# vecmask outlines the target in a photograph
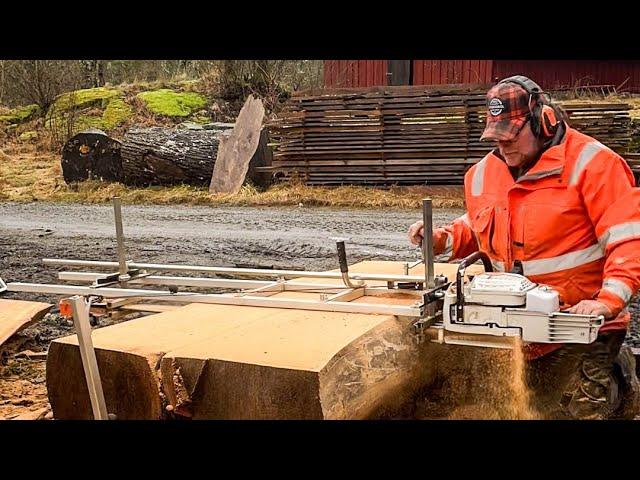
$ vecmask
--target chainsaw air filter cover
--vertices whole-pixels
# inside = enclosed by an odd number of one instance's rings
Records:
[[[487,305],[506,306],[525,306],[526,302],[527,292],[535,288],[536,284],[532,282],[522,275],[500,272],[487,272],[475,276],[472,281],[465,296],[466,303],[475,303]]]

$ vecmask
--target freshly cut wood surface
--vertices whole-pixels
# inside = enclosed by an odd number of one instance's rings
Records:
[[[52,308],[51,304],[39,302],[22,301],[18,300],[0,299],[0,345],[21,329],[25,328],[39,320]]]

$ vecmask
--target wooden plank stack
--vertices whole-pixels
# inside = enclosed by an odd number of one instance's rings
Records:
[[[310,91],[294,95],[279,117],[269,124],[270,134],[275,146],[271,171],[286,179],[298,178],[315,185],[363,184],[378,185],[440,185],[461,184],[466,171],[494,146],[490,143],[479,141],[486,119],[485,102],[488,85],[447,85],[443,86],[376,87],[364,89],[330,89]],[[614,148],[622,148],[630,140],[628,104],[573,104],[567,108],[576,127]]]
[[[629,165],[635,177],[637,186],[640,182],[640,153],[624,153],[623,156]]]
[[[593,137],[619,153],[625,152],[631,140],[631,120],[629,114],[630,106],[624,102],[598,103],[581,103],[573,102],[559,102],[569,115],[571,126],[584,133]]]

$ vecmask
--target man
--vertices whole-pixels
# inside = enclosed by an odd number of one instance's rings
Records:
[[[589,345],[530,344],[524,347],[528,361],[528,379],[543,410],[554,418],[628,418],[638,414],[639,386],[633,357],[628,348],[621,348],[630,320],[627,304],[640,287],[640,189],[636,188],[633,175],[623,158],[594,139],[570,127],[562,110],[552,102],[535,82],[523,76],[514,76],[497,83],[487,93],[487,123],[481,139],[496,141],[498,146],[467,172],[464,182],[467,213],[450,224],[433,232],[434,254],[451,254],[450,260],[463,258],[480,249],[489,255],[495,270],[521,273],[537,283],[550,285],[559,292],[563,308],[572,313],[603,315],[605,320],[597,340]],[[409,228],[409,240],[419,246],[423,233],[422,222],[417,222]]]

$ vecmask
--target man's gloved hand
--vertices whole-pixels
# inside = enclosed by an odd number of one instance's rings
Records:
[[[433,231],[433,251],[435,255],[441,255],[446,249],[448,234],[444,229],[440,228]],[[424,234],[423,221],[418,221],[410,226],[408,234],[409,241],[416,246],[421,246],[424,238]]]
[[[418,221],[410,226],[408,234],[409,241],[413,244],[418,246],[422,243],[424,235],[423,221]]]
[[[567,311],[570,313],[576,314],[591,315],[602,315],[606,318],[610,318],[613,316],[611,311],[607,306],[600,302],[595,300],[582,300]]]

